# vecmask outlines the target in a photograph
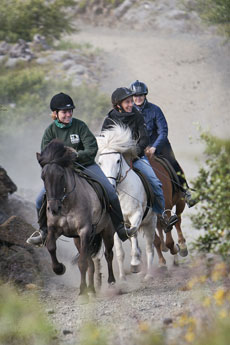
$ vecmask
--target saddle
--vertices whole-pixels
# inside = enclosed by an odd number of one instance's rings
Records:
[[[110,208],[110,204],[108,196],[106,191],[101,183],[95,179],[88,175],[80,169],[75,167],[74,166],[74,171],[81,177],[85,179],[91,186],[94,190],[97,195],[103,209],[105,207],[108,212]]]
[[[133,171],[138,175],[141,180],[145,190],[147,197],[147,206],[143,216],[142,220],[145,218],[148,213],[150,207],[152,207],[155,201],[155,197],[151,186],[148,180],[144,174],[138,169],[133,167]]]
[[[167,171],[168,172],[172,183],[173,189],[173,193],[179,192],[181,184],[178,176],[175,170],[168,160],[162,156],[156,156],[155,154],[155,160],[161,164]]]

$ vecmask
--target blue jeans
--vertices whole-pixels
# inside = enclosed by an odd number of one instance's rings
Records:
[[[146,176],[152,187],[155,197],[156,195],[156,200],[153,206],[153,211],[161,215],[164,210],[165,206],[165,202],[162,187],[162,185],[160,181],[157,177],[150,164],[146,156],[142,156],[140,159],[136,160],[133,164],[133,166],[141,171]]]

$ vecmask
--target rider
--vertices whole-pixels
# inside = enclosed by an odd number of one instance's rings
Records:
[[[129,127],[131,129],[133,137],[137,142],[137,153],[139,158],[134,160],[133,166],[141,171],[146,176],[152,187],[156,200],[153,206],[153,211],[160,215],[164,228],[165,232],[171,230],[172,225],[174,225],[178,219],[177,216],[172,216],[168,219],[166,218],[162,219],[162,214],[164,210],[165,203],[162,189],[162,185],[160,181],[155,174],[148,162],[147,158],[144,154],[144,150],[149,144],[149,140],[148,135],[144,121],[143,117],[137,109],[133,105],[133,92],[129,89],[124,87],[120,87],[115,90],[112,94],[111,99],[113,106],[113,108],[108,114],[104,120],[102,127],[102,131],[111,128],[115,123],[122,124]]]
[[[95,157],[98,149],[97,142],[95,137],[84,122],[78,119],[72,117],[74,108],[75,108],[72,98],[68,95],[63,93],[60,93],[53,96],[50,103],[50,107],[52,111],[52,117],[53,121],[46,129],[43,135],[41,146],[41,150],[43,150],[51,140],[57,138],[63,141],[65,145],[76,150],[77,156],[75,163],[88,175],[101,183],[106,191],[107,192],[110,204],[110,214],[113,225],[121,240],[124,241],[134,234],[134,230],[125,228],[123,217],[118,197],[114,189],[100,168],[95,162]],[[47,223],[42,225],[39,221],[40,228],[38,236],[32,236],[27,239],[27,243],[38,245],[44,243],[47,235]],[[38,214],[41,208],[45,191],[44,186],[36,200],[36,206]]]
[[[180,187],[184,195],[186,202],[189,208],[193,206],[198,202],[194,199],[192,199],[191,193],[183,171],[176,159],[170,143],[168,139],[168,127],[167,122],[163,113],[161,109],[156,105],[149,102],[146,97],[148,93],[148,89],[145,83],[144,83],[137,80],[131,84],[130,88],[134,94],[133,98],[135,104],[135,108],[143,114],[144,119],[147,129],[150,140],[150,145],[148,149],[148,153],[153,154],[159,155],[164,157],[168,160],[175,170],[178,176],[180,183]]]

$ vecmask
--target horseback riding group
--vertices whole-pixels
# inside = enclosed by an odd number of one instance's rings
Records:
[[[53,269],[56,274],[62,274],[66,271],[64,265],[58,262],[56,255],[56,240],[62,235],[74,238],[74,242],[79,252],[78,264],[81,274],[80,294],[86,292],[86,270],[89,276],[88,288],[94,289],[93,275],[94,271],[93,258],[99,250],[102,239],[105,246],[105,255],[108,265],[110,283],[115,281],[112,268],[114,238],[118,257],[124,255],[119,250],[123,241],[130,240],[133,248],[138,248],[137,236],[139,229],[143,229],[146,239],[146,254],[149,273],[153,259],[153,245],[156,247],[160,262],[165,263],[162,252],[167,246],[173,255],[181,251],[182,256],[187,255],[187,248],[180,228],[181,216],[186,202],[189,208],[197,202],[192,197],[182,169],[176,159],[168,138],[168,125],[162,110],[147,99],[148,89],[145,83],[136,80],[129,88],[123,87],[117,88],[112,94],[111,99],[113,108],[104,119],[100,135],[97,139],[83,121],[73,117],[74,102],[70,96],[60,92],[52,97],[50,104],[53,122],[47,127],[43,135],[41,145],[41,154],[37,154],[37,158],[42,168],[42,177],[44,185],[35,202],[38,214],[39,231],[28,238],[27,243],[35,245],[45,244],[51,256]],[[175,224],[180,242],[175,246],[170,232]],[[171,214],[172,207],[176,205],[176,212]],[[163,231],[167,235],[165,244]],[[154,232],[157,225],[158,234]],[[138,265],[133,262],[133,268]],[[96,162],[97,152],[99,157]]]

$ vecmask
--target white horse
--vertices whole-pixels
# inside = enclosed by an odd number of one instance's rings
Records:
[[[126,226],[131,227],[136,227],[138,233],[141,229],[144,234],[146,242],[146,248],[147,270],[145,277],[145,281],[152,277],[152,272],[154,253],[154,240],[157,217],[150,206],[147,214],[143,219],[147,206],[147,196],[143,185],[139,177],[127,163],[131,158],[136,157],[136,143],[132,138],[131,129],[123,127],[115,124],[111,129],[103,131],[100,137],[96,137],[99,149],[99,155],[98,162],[101,168],[113,186],[116,188],[120,202]],[[139,247],[136,232],[136,235],[130,238],[131,244],[131,271],[134,273],[140,271],[141,257],[141,251]],[[120,279],[125,280],[124,261],[125,254],[122,247],[122,243],[115,232],[114,241],[116,253],[118,262]]]

